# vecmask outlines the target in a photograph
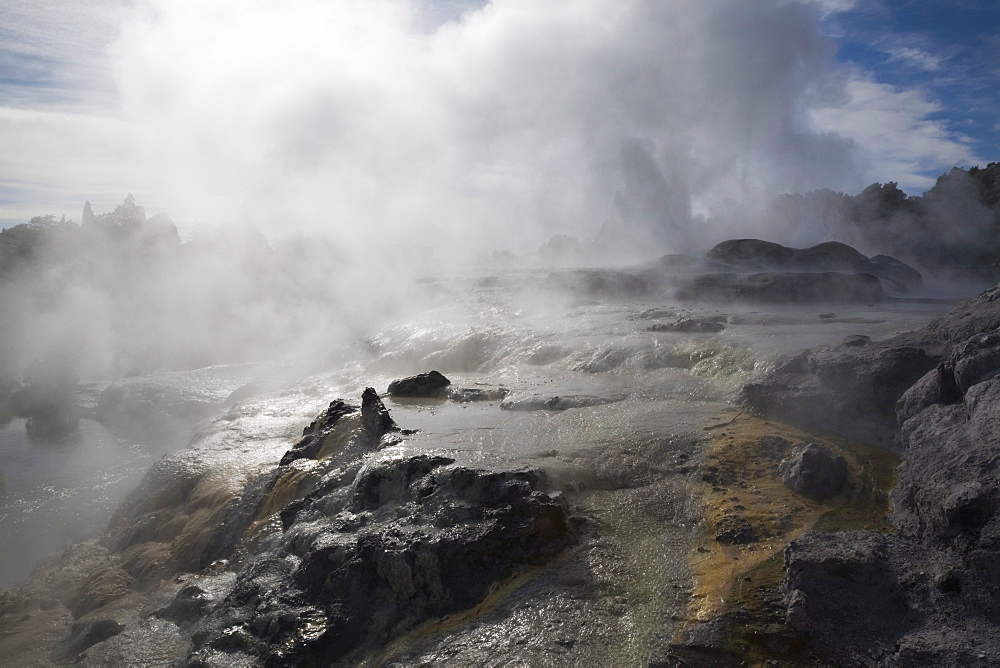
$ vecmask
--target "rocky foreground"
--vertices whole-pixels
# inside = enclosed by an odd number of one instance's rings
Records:
[[[787,358],[743,392],[744,414],[704,427],[710,442],[655,437],[601,450],[581,459],[591,476],[568,484],[539,469],[469,466],[436,452],[406,448],[411,433],[398,426],[373,388],[357,402],[337,398],[283,451],[271,456],[259,442],[226,443],[223,459],[203,457],[198,444],[161,460],[118,511],[100,540],[82,543],[40,565],[31,581],[0,596],[0,655],[15,665],[146,663],[184,666],[472,663],[738,665],[745,661],[849,665],[998,665],[1000,660],[1000,299],[1000,286],[960,304],[924,328],[878,342],[858,335]],[[837,243],[799,250],[746,239],[720,246],[704,260],[669,258],[639,273],[589,272],[573,288],[594,295],[666,285],[729,299],[806,301],[831,280],[846,300],[864,300],[919,282],[892,258],[867,258]],[[494,402],[503,411],[562,411],[614,405],[615,397],[528,397],[499,388],[455,388],[439,372],[392,382],[385,395],[401,401]],[[694,319],[656,308],[636,315],[648,330],[709,335],[752,315]],[[896,460],[887,450],[900,454],[888,525],[882,526],[887,482]],[[110,414],[131,394],[109,393],[103,409]],[[236,409],[220,420],[238,421]],[[705,280],[705,267],[721,270]]]
[[[831,534],[808,532],[786,549],[784,590],[788,622],[828,658],[844,665],[1000,665],[1000,423],[1000,285],[960,305],[923,329],[880,342],[849,340],[836,347],[811,350],[786,362],[766,382],[746,388],[749,407],[884,445],[894,444],[902,454],[890,517],[895,534],[860,531]]]

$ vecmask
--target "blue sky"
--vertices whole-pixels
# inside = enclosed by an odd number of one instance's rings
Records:
[[[0,225],[7,226],[46,212],[77,219],[85,198],[99,211],[110,209],[130,191],[152,211],[167,209],[180,224],[223,219],[241,206],[261,219],[306,218],[409,215],[433,222],[443,215],[422,200],[446,202],[457,218],[578,220],[609,201],[618,167],[594,155],[637,140],[650,145],[663,179],[679,178],[677,199],[702,212],[789,190],[826,186],[854,193],[870,181],[893,181],[917,195],[950,167],[1000,161],[1000,13],[996,0],[753,0],[578,0],[548,3],[535,0],[332,0],[328,3],[262,0],[5,0],[0,7]],[[783,72],[776,99],[763,99],[747,89],[734,98],[733,88],[756,53],[767,53]],[[616,101],[618,82],[632,78],[664,85],[657,100],[639,89]],[[685,106],[688,97],[708,106],[719,133]],[[604,181],[610,192],[585,197],[572,194]],[[509,100],[531,93],[538,104],[514,107]],[[297,202],[295,216],[287,216],[288,201]],[[345,184],[324,197],[331,181]],[[717,63],[716,52],[734,60]]]
[[[837,40],[837,57],[840,62],[871,74],[875,80],[902,89],[922,90],[940,108],[927,117],[939,121],[957,138],[964,138],[980,164],[1000,160],[1000,5],[994,0],[953,0],[945,3],[928,0],[877,0],[873,2],[858,2],[848,11],[831,13],[823,22],[822,29]],[[945,163],[925,171],[934,177],[949,165]]]

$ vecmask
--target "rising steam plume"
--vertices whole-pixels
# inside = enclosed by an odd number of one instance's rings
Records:
[[[127,22],[113,51],[118,86],[146,183],[156,184],[157,198],[175,217],[252,224],[275,235],[290,230],[330,234],[355,252],[377,239],[433,247],[445,255],[472,247],[510,246],[517,239],[527,251],[555,232],[590,239],[604,227],[617,236],[628,232],[646,249],[684,251],[702,237],[705,217],[760,202],[776,194],[820,187],[845,188],[864,185],[852,168],[851,141],[813,127],[809,111],[842,102],[844,80],[833,67],[834,44],[819,32],[816,6],[803,2],[588,0],[562,3],[505,0],[449,6],[453,13],[442,17],[441,4],[399,0],[308,2],[151,0]]]

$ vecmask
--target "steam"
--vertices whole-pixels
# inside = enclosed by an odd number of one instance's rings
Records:
[[[430,3],[383,0],[273,3],[262,0],[226,0],[211,3],[153,0],[127,23],[115,48],[116,77],[147,183],[156,184],[157,199],[177,218],[254,224],[271,235],[291,231],[330,235],[359,252],[376,239],[435,247],[445,256],[472,248],[529,250],[557,232],[589,240],[605,225],[658,252],[686,250],[704,218],[729,207],[760,204],[779,192],[854,185],[850,140],[811,127],[808,110],[845,94],[832,63],[833,44],[819,33],[814,5],[793,2],[586,0],[570,3],[494,0],[434,26]]]
[[[354,340],[399,309],[422,307],[414,287],[421,276],[475,262],[482,250],[528,251],[586,246],[590,262],[645,259],[669,252],[695,252],[732,235],[767,236],[757,212],[777,194],[825,187],[855,191],[868,181],[851,139],[830,129],[849,126],[857,96],[833,61],[834,45],[818,28],[821,14],[845,7],[844,2],[772,0],[579,0],[569,3],[505,0],[434,3],[427,0],[216,0],[145,0],[124,15],[110,57],[120,105],[114,140],[72,156],[75,172],[89,155],[95,172],[129,162],[131,183],[120,184],[153,210],[169,210],[188,243],[129,241],[75,243],[73,233],[47,250],[38,267],[2,289],[10,318],[2,322],[6,365],[71,350],[86,378],[321,352]]]

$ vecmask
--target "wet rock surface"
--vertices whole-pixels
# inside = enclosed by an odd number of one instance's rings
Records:
[[[903,394],[897,404],[903,460],[892,495],[894,534],[885,536],[872,532],[851,532],[829,535],[812,532],[804,535],[787,549],[785,589],[789,623],[835,661],[853,665],[997,665],[1000,655],[1000,518],[996,512],[1000,494],[1000,420],[1000,378],[1000,336],[995,335],[1000,287],[964,303],[917,335],[930,338],[944,353],[942,363],[932,368]],[[960,340],[961,335],[983,324],[990,328]]]
[[[231,396],[264,377],[277,371],[277,365],[265,363],[212,367],[190,371],[174,371],[151,376],[123,379],[110,385],[101,392],[95,410],[96,419],[112,431],[128,436],[148,438],[151,433],[164,437],[180,434],[186,436],[193,425],[209,416],[227,403]]]
[[[513,394],[505,399],[500,405],[500,409],[514,411],[561,411],[571,409],[597,406],[624,401],[624,396],[565,395],[561,396],[549,396]]]
[[[658,323],[650,326],[647,330],[655,332],[673,332],[696,333],[716,333],[726,329],[723,323],[716,320],[693,318],[682,318],[673,322],[667,323]]]
[[[846,460],[821,444],[811,443],[794,451],[789,458],[781,462],[779,469],[785,484],[791,489],[805,496],[818,500],[823,500],[839,493],[847,480],[848,469]]]
[[[432,371],[393,381],[389,385],[387,391],[388,395],[394,397],[433,398],[440,398],[446,396],[448,388],[452,382],[438,371]]]
[[[382,462],[363,468],[349,486],[323,484],[293,512],[282,517],[287,525],[278,544],[249,563],[237,576],[234,588],[194,629],[195,648],[188,661],[209,663],[240,661],[239,655],[271,665],[306,662],[327,663],[345,659],[352,652],[378,647],[423,621],[470,607],[480,601],[493,583],[512,574],[518,566],[542,564],[574,541],[565,503],[541,490],[545,479],[539,471],[492,472],[452,466],[449,458],[422,455]]]
[[[24,659],[76,661],[86,666],[138,662],[180,665],[327,665],[358,660],[421,624],[476,606],[493,587],[527,568],[542,566],[579,540],[578,522],[571,519],[569,506],[540,469],[491,469],[457,465],[452,457],[393,449],[407,432],[400,430],[372,387],[364,391],[360,408],[336,399],[305,429],[302,438],[277,462],[249,479],[235,495],[209,483],[212,473],[173,454],[154,468],[137,494],[120,509],[101,546],[93,545],[74,558],[64,554],[43,580],[33,580],[20,594],[0,599],[0,618],[16,642],[0,639],[0,650]],[[34,607],[53,599],[59,614],[34,631]],[[20,642],[47,634],[57,641],[34,651]],[[13,615],[29,620],[12,626]]]
[[[879,255],[868,258],[850,246],[839,242],[827,242],[805,249],[794,249],[770,242],[754,239],[739,239],[720,243],[706,254],[706,259],[736,268],[747,269],[768,269],[795,272],[836,272],[852,274],[868,274],[884,280],[896,291],[906,293],[922,287],[922,277],[918,271],[891,256]]]
[[[743,401],[747,408],[757,414],[781,418],[808,428],[832,432],[857,441],[897,449],[896,401],[930,371],[948,360],[953,350],[968,343],[975,335],[1000,330],[1000,290],[1000,286],[960,303],[950,312],[918,330],[898,335],[881,342],[850,337],[838,345],[817,347],[784,359],[760,381],[743,387]],[[955,367],[953,363],[941,371],[939,383],[944,383],[934,396],[945,396],[953,402],[955,392],[950,383]],[[989,367],[989,351],[964,356],[963,368],[974,369],[974,360],[983,359],[984,369]],[[968,375],[979,377],[988,372],[980,370]],[[921,384],[929,392],[930,379]],[[907,401],[921,403],[914,396]]]

